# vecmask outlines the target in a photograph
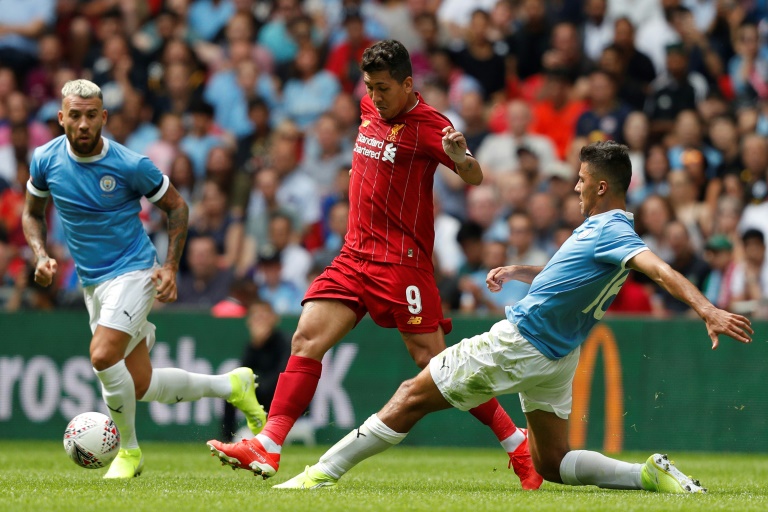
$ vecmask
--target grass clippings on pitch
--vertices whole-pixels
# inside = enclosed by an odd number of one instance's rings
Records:
[[[322,449],[290,446],[285,449],[280,471],[273,479],[264,481],[247,472],[220,466],[217,459],[210,457],[204,442],[193,444],[143,443],[145,466],[143,475],[129,481],[105,481],[101,478],[106,470],[86,470],[78,467],[68,459],[60,442],[20,441],[0,441],[0,511],[175,511],[310,512],[371,511],[414,512],[567,511],[763,511],[768,510],[768,454],[723,454],[671,453],[681,470],[698,478],[711,492],[706,495],[663,495],[639,491],[614,491],[588,487],[572,487],[547,483],[537,492],[523,492],[502,451],[490,449],[422,448],[400,446],[363,463],[347,475],[336,488],[311,491],[276,490],[270,487],[293,476],[321,456]],[[617,458],[630,461],[644,461],[649,454],[625,453]]]

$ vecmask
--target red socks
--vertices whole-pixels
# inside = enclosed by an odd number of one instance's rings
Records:
[[[499,441],[503,441],[513,434],[514,434],[517,428],[506,412],[501,406],[497,399],[493,398],[487,402],[468,411],[484,424],[490,427]]]
[[[279,445],[283,444],[289,432],[298,418],[302,415],[309,405],[315,393],[322,370],[322,362],[309,358],[291,355],[284,371],[280,374],[275,393],[270,409],[267,423],[262,433]]]

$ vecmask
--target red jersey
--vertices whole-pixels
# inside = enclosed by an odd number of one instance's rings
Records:
[[[374,261],[412,266],[424,269],[433,270],[432,256],[434,241],[433,181],[438,162],[455,171],[455,165],[442,148],[443,127],[452,126],[448,119],[425,102],[417,92],[418,103],[409,111],[388,120],[382,119],[367,95],[361,101],[361,123],[355,144],[349,190],[350,209],[347,235],[345,239],[345,249],[362,258]]]

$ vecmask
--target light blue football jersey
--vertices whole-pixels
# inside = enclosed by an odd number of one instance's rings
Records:
[[[37,197],[51,197],[60,215],[67,244],[83,286],[94,285],[131,271],[151,268],[157,260],[156,251],[144,229],[139,217],[141,196],[145,196],[152,202],[159,200],[168,189],[169,181],[148,158],[132,151],[113,141],[103,138],[104,146],[100,154],[89,157],[78,157],[72,151],[66,136],[62,135],[35,150],[30,167],[30,179],[26,189]]]
[[[621,210],[611,211],[589,217],[567,240],[533,281],[527,296],[513,306],[506,306],[506,318],[516,325],[523,336],[549,359],[558,359],[564,357],[583,343],[593,326],[602,318],[626,279],[629,271],[625,266],[628,260],[648,248],[635,232],[632,214]]]

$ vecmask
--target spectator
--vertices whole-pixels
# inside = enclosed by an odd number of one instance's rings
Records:
[[[665,48],[680,43],[680,35],[672,24],[675,12],[680,6],[680,0],[661,0],[662,11],[651,17],[638,28],[635,38],[635,42],[638,50],[648,56],[654,64],[657,74],[661,74],[665,68]]]
[[[595,64],[583,54],[583,46],[579,32],[575,24],[569,21],[560,21],[553,26],[552,33],[551,48],[545,52],[542,58],[542,62],[545,69],[563,69],[574,81],[579,77],[587,74]]]
[[[194,214],[189,223],[188,240],[192,240],[198,237],[211,238],[215,243],[217,258],[216,265],[222,269],[233,269],[240,273],[243,269],[240,261],[242,253],[243,235],[243,226],[242,219],[227,207],[228,199],[227,194],[218,183],[209,180],[203,184],[201,200],[194,207]]]
[[[665,197],[658,195],[650,195],[639,205],[635,226],[638,234],[649,249],[666,261],[670,261],[673,257],[666,241],[664,230],[667,225],[675,220],[674,210],[669,200]]]
[[[324,197],[331,193],[336,177],[337,170],[342,167],[351,168],[351,154],[342,147],[340,139],[339,124],[335,116],[325,112],[316,121],[311,132],[317,143],[318,154],[306,155],[301,165],[302,171],[313,180],[316,187],[315,192],[319,196]]]
[[[180,143],[185,135],[185,129],[182,119],[178,114],[170,113],[165,113],[159,121],[160,138],[148,146],[146,150],[146,154],[165,175],[169,174],[171,165],[176,156],[181,152]]]
[[[326,62],[326,70],[335,75],[340,84],[343,91],[351,94],[363,76],[359,68],[359,62],[361,61],[364,50],[370,46],[373,42],[365,35],[362,14],[358,9],[352,8],[345,10],[343,26],[346,31],[346,39],[331,49]]]
[[[332,107],[334,99],[340,90],[339,82],[334,75],[320,67],[320,58],[318,50],[311,46],[300,48],[295,61],[295,76],[286,81],[283,91],[283,99],[280,114],[296,123],[300,129],[305,130],[311,126],[321,115]]]
[[[740,176],[745,188],[746,195],[745,200],[749,203],[756,204],[768,198],[768,177],[766,174],[768,171],[768,140],[763,136],[754,133],[745,135],[742,139],[742,148],[741,150],[744,167],[740,173]]]
[[[462,95],[458,112],[464,124],[464,128],[463,133],[467,142],[468,149],[474,154],[478,149],[489,133],[488,128],[485,109],[481,94],[477,92],[468,92]]]
[[[188,112],[190,121],[188,130],[181,140],[179,145],[182,151],[188,155],[193,163],[193,169],[196,178],[201,180],[205,178],[205,168],[211,148],[228,143],[225,138],[213,123],[214,108],[200,97],[189,105]]]
[[[500,134],[492,134],[486,137],[477,152],[478,161],[483,165],[487,178],[493,179],[495,175],[507,172],[515,172],[519,167],[519,162],[517,156],[517,150],[522,147],[526,147],[538,156],[541,167],[546,168],[556,159],[556,151],[552,140],[545,136],[531,133],[530,126],[532,121],[530,107],[522,100],[513,100],[507,106],[507,132]]]
[[[345,201],[338,201],[331,206],[328,215],[327,221],[328,231],[324,239],[323,246],[316,250],[312,255],[313,267],[322,269],[330,265],[333,259],[339,254],[347,232],[349,218],[349,204]],[[438,253],[437,246],[437,241],[435,247],[435,252]],[[436,241],[438,235],[436,225]]]
[[[586,137],[590,142],[604,140],[615,140],[623,143],[622,128],[626,119],[630,112],[630,108],[617,97],[617,84],[611,75],[604,70],[596,70],[589,74],[589,86],[588,99],[589,107],[578,119],[576,126],[576,136]]]
[[[552,140],[556,148],[556,157],[561,160],[565,159],[574,137],[578,120],[581,115],[587,108],[587,103],[573,97],[573,79],[565,69],[549,69],[546,73],[546,77],[539,100],[533,102],[531,132],[548,137]]]
[[[28,72],[24,85],[24,91],[28,96],[31,104],[35,110],[45,103],[52,100],[59,102],[59,89],[55,89],[55,73],[63,66],[62,53],[62,45],[60,40],[54,33],[47,33],[40,37],[38,45],[39,49],[37,65]]]
[[[733,301],[733,282],[735,274],[736,263],[733,257],[733,247],[730,241],[724,235],[714,235],[707,240],[704,253],[706,261],[710,268],[709,272],[701,285],[701,291],[714,305],[722,309],[730,309]]]
[[[307,287],[307,276],[312,266],[312,258],[309,252],[297,242],[301,234],[293,230],[292,216],[277,212],[270,216],[268,229],[269,237],[269,243],[262,248],[262,252],[270,254],[275,253],[279,254],[282,271],[281,280],[290,283],[299,291],[303,293]]]
[[[645,104],[647,86],[637,81],[628,73],[627,66],[627,62],[624,57],[622,49],[615,45],[609,45],[603,49],[599,57],[598,63],[600,68],[609,73],[616,83],[617,89],[617,96],[621,102],[625,103],[633,110],[642,110]]]
[[[728,72],[734,91],[738,98],[749,100],[763,100],[768,99],[768,50],[760,45],[760,35],[757,24],[751,23],[744,23],[735,31],[733,44],[736,53],[728,63]]]
[[[626,118],[623,128],[623,138],[629,150],[628,152],[633,171],[628,193],[629,197],[638,190],[643,188],[645,184],[645,174],[644,174],[646,154],[649,146],[649,121],[646,115],[641,111],[633,111]]]
[[[614,39],[613,44],[621,50],[626,72],[629,76],[642,86],[644,91],[647,91],[648,86],[656,77],[656,71],[653,63],[647,55],[639,51],[635,45],[636,37],[635,26],[629,18],[621,17],[614,21]]]
[[[51,0],[26,0],[22,5],[14,0],[0,0],[0,25],[3,29],[0,35],[0,62],[14,70],[17,74],[17,83],[23,83],[27,72],[34,66],[37,60],[38,50],[37,40],[44,32],[46,28],[52,25],[55,20],[55,3]]]
[[[540,73],[543,69],[543,57],[550,44],[550,34],[551,28],[546,16],[546,4],[544,0],[524,0],[521,6],[521,25],[508,41],[515,55],[516,67],[517,74],[521,80],[525,80],[532,76]]]
[[[189,270],[180,272],[178,283],[178,295],[176,303],[179,307],[200,308],[210,309],[216,304],[227,297],[233,277],[231,269],[223,269],[219,267],[219,257],[217,252],[215,239],[210,236],[199,236],[188,240],[186,254],[187,266]]]
[[[257,377],[256,398],[268,413],[271,404],[279,374],[284,367],[290,355],[290,336],[279,329],[280,318],[269,303],[261,300],[257,300],[247,308],[247,314],[246,323],[249,335],[249,339],[245,346],[241,360],[241,366],[251,368]],[[223,437],[231,441],[236,431],[236,409],[227,402],[224,409],[223,422]]]
[[[648,149],[644,157],[645,165],[641,168],[644,175],[642,187],[633,189],[628,196],[628,202],[632,205],[639,205],[647,198],[653,195],[665,197],[669,195],[669,184],[667,179],[670,169],[668,157],[666,148],[660,144],[653,144]],[[636,169],[633,165],[633,179]]]
[[[534,246],[550,256],[554,254],[555,250],[553,236],[555,230],[558,222],[559,205],[555,196],[548,192],[536,192],[529,199],[527,212],[531,220],[534,231]]]
[[[198,190],[196,186],[197,180],[191,159],[184,153],[180,153],[174,159],[171,164],[169,172],[169,178],[171,183],[176,189],[188,205],[195,205],[198,201]],[[194,210],[190,210],[190,215],[194,216]]]
[[[260,298],[269,303],[278,315],[297,314],[301,313],[301,303],[304,292],[291,281],[287,281],[283,279],[284,270],[280,254],[268,249],[259,255],[258,268],[256,275],[256,281],[258,285]]]
[[[248,101],[248,117],[254,128],[253,132],[237,139],[235,165],[238,170],[252,176],[266,165],[269,151],[269,146],[272,139],[273,131],[271,124],[271,112],[266,102],[261,97],[254,97]]]
[[[651,120],[651,132],[653,138],[659,138],[671,130],[678,114],[684,110],[695,110],[697,102],[702,101],[707,95],[708,87],[705,79],[701,74],[689,71],[686,51],[684,46],[678,43],[667,47],[666,67],[651,84],[651,92],[645,107],[646,112]]]
[[[674,221],[667,224],[664,229],[665,241],[670,250],[670,254],[668,262],[673,269],[679,272],[701,291],[710,270],[706,262],[698,256],[690,240],[688,230],[682,222]],[[666,312],[681,313],[689,311],[689,307],[676,299],[671,294],[657,287],[657,291]]]
[[[259,32],[258,39],[259,44],[263,45],[272,55],[277,64],[284,64],[293,60],[296,56],[299,48],[295,41],[290,35],[288,26],[290,22],[302,15],[301,4],[298,0],[276,0],[269,21],[263,26]]]
[[[741,238],[744,249],[744,258],[736,264],[731,285],[733,306],[742,301],[759,301],[768,299],[768,260],[766,256],[766,248],[765,239],[761,231],[751,229],[744,232]]]
[[[453,51],[453,60],[464,72],[478,81],[482,88],[485,100],[495,103],[502,100],[505,96],[506,82],[506,54],[508,49],[492,42],[487,35],[490,21],[489,14],[485,11],[477,9],[472,13],[470,23],[462,45],[457,47]]]
[[[506,240],[507,236],[507,228],[505,220],[501,215],[502,211],[498,189],[491,185],[483,184],[478,186],[470,188],[467,194],[467,220],[480,225],[483,232],[484,239],[490,239],[502,241]]]
[[[519,288],[514,286],[508,288],[503,294],[503,298],[499,298],[497,293],[492,294],[487,288],[485,280],[490,270],[503,266],[506,259],[507,249],[507,244],[503,241],[488,240],[483,242],[482,257],[482,266],[472,273],[459,278],[459,288],[461,292],[459,310],[464,313],[479,313],[486,314],[503,312],[506,305],[514,304],[526,294],[519,295]]]
[[[444,83],[448,88],[448,99],[452,108],[457,111],[461,111],[461,106],[464,98],[471,94],[475,94],[479,95],[484,103],[484,91],[483,87],[477,79],[467,73],[454,62],[454,56],[447,50],[442,48],[438,48],[429,53],[429,64],[432,78],[437,81]]]
[[[583,30],[583,50],[586,57],[594,62],[598,61],[600,55],[604,48],[610,44],[614,38],[614,34],[615,26],[607,16],[607,0],[586,0],[583,7],[585,19]]]
[[[191,32],[196,36],[210,42],[227,23],[236,10],[232,0],[197,0],[192,2],[188,11],[188,21]]]

